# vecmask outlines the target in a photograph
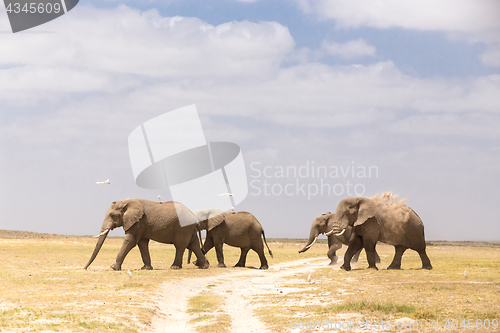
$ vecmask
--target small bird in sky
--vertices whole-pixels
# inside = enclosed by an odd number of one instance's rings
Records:
[[[223,194],[219,194],[219,196],[232,196],[232,194],[230,193],[221,193]]]
[[[108,180],[101,182],[96,182],[96,184],[102,184],[100,185],[110,184],[110,180],[108,178]]]
[[[466,269],[464,272],[464,276],[467,280],[468,274],[467,270]]]

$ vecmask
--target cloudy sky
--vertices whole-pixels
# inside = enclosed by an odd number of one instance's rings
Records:
[[[313,217],[326,211],[334,211],[341,198],[356,195],[368,196],[392,190],[420,215],[425,224],[427,240],[500,240],[500,5],[496,0],[355,1],[317,0],[232,1],[174,0],[155,1],[83,0],[72,11],[58,19],[25,32],[12,34],[3,4],[0,11],[0,229],[86,235],[98,232],[108,205],[115,200],[138,197],[155,200],[159,193],[165,200],[171,196],[168,190],[143,190],[135,184],[126,142],[131,131],[145,121],[180,107],[196,104],[207,141],[236,142],[242,149],[249,185],[249,195],[236,209],[251,211],[264,225],[267,237],[307,237]],[[100,186],[95,183],[110,178],[112,185]],[[281,170],[302,170],[301,175]],[[328,174],[316,174],[317,169],[328,170]]]

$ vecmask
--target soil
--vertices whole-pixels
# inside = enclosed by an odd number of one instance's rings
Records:
[[[153,319],[152,332],[160,333],[195,333],[198,324],[189,322],[194,318],[192,314],[187,313],[188,305],[187,300],[202,293],[209,292],[224,296],[224,306],[220,309],[222,313],[230,316],[231,324],[229,331],[234,333],[271,332],[266,326],[254,313],[259,305],[253,302],[263,295],[270,298],[275,294],[281,294],[296,291],[292,288],[286,287],[284,277],[289,277],[299,273],[309,273],[318,268],[325,268],[330,261],[324,258],[318,259],[307,258],[294,261],[276,264],[266,271],[253,268],[222,268],[228,272],[211,277],[186,278],[180,281],[169,281],[164,283],[161,288],[161,298],[158,302],[158,306],[160,315]],[[304,278],[303,284],[310,284],[312,289],[314,281],[309,282]]]

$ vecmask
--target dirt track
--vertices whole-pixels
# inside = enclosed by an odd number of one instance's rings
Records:
[[[221,310],[226,314],[230,316],[232,325],[229,331],[237,333],[242,332],[270,332],[253,312],[258,306],[252,302],[256,296],[266,294],[270,295],[291,292],[292,288],[283,287],[284,278],[299,273],[313,272],[317,268],[323,268],[329,263],[329,259],[312,259],[308,258],[274,265],[267,271],[248,268],[226,268],[227,272],[213,277],[189,278],[178,281],[166,282],[161,287],[162,296],[158,303],[159,310],[161,314],[153,319],[153,332],[186,333],[196,332],[195,325],[188,322],[195,317],[186,312],[188,299],[208,290],[219,295],[224,295],[224,305]],[[216,285],[207,289],[207,285],[215,285]],[[309,283],[305,279],[303,283]]]

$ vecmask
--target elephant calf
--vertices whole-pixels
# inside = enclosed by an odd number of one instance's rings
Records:
[[[268,263],[264,253],[263,239],[271,257],[273,256],[271,251],[268,246],[265,236],[263,228],[259,222],[252,214],[245,212],[228,213],[217,209],[196,210],[195,214],[199,221],[198,228],[207,230],[206,240],[203,246],[203,251],[205,254],[213,247],[215,247],[218,263],[217,267],[225,267],[223,252],[223,244],[241,248],[241,254],[238,262],[234,267],[245,267],[247,254],[250,249],[254,250],[259,256],[261,263],[260,269],[268,269]]]

